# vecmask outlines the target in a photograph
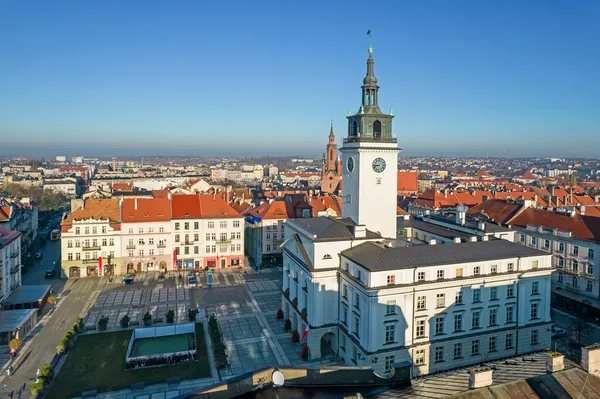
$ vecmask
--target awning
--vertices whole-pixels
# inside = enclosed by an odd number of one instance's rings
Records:
[[[596,308],[600,308],[600,299],[589,296],[582,294],[566,289],[553,289],[553,293],[557,294],[576,301],[582,303],[586,303]]]

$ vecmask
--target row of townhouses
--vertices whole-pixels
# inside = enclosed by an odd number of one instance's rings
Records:
[[[61,259],[62,277],[77,277],[111,275],[120,275],[137,272],[214,268],[236,268],[244,266],[244,221],[242,216],[217,195],[172,195],[168,194],[163,197],[89,200],[76,200],[72,202],[72,212],[61,222]]]

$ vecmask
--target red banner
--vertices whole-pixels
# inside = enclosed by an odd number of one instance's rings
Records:
[[[102,270],[102,257],[99,257],[98,260],[98,275],[101,276],[103,275]]]
[[[173,250],[173,269],[174,271],[177,267],[177,254],[176,250]]]

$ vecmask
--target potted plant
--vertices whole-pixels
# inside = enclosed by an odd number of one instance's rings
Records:
[[[109,319],[109,317],[107,316],[102,316],[98,321],[98,329],[102,331],[106,330],[108,325]]]
[[[290,319],[286,319],[284,323],[284,330],[288,331],[291,330],[291,321]]]
[[[120,323],[122,328],[127,328],[129,325],[130,321],[130,317],[128,315],[125,315],[121,318]]]
[[[292,339],[291,337],[292,342],[296,343],[300,341],[300,336],[297,330],[294,330],[292,333]]]
[[[299,299],[295,298],[292,300],[292,304],[294,308],[297,308],[298,304],[298,300]]]
[[[283,311],[282,309],[279,309],[276,314],[277,321],[278,320],[282,320],[284,316]]]
[[[167,323],[173,323],[174,321],[175,314],[173,310],[168,310],[165,315],[165,316]]]
[[[198,310],[196,309],[189,309],[188,312],[188,320],[191,322],[195,321],[197,317],[198,313]]]
[[[152,324],[152,315],[148,312],[146,312],[143,317],[142,320],[145,326],[151,326]]]
[[[289,288],[286,288],[284,291],[284,296],[287,298],[289,298],[289,294],[290,292]]]

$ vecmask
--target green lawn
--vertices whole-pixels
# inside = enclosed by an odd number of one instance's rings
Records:
[[[166,382],[169,378],[179,377],[183,380],[189,379],[202,378],[210,376],[210,367],[204,339],[204,332],[201,323],[196,323],[196,341],[198,349],[198,357],[197,361],[144,369],[125,370],[125,357],[132,331],[124,331],[83,335],[78,338],[76,344],[70,351],[63,367],[54,382],[47,397],[49,399],[61,399],[79,396],[86,391],[95,390],[103,392],[126,389],[136,382],[143,382],[147,385],[162,383]]]

